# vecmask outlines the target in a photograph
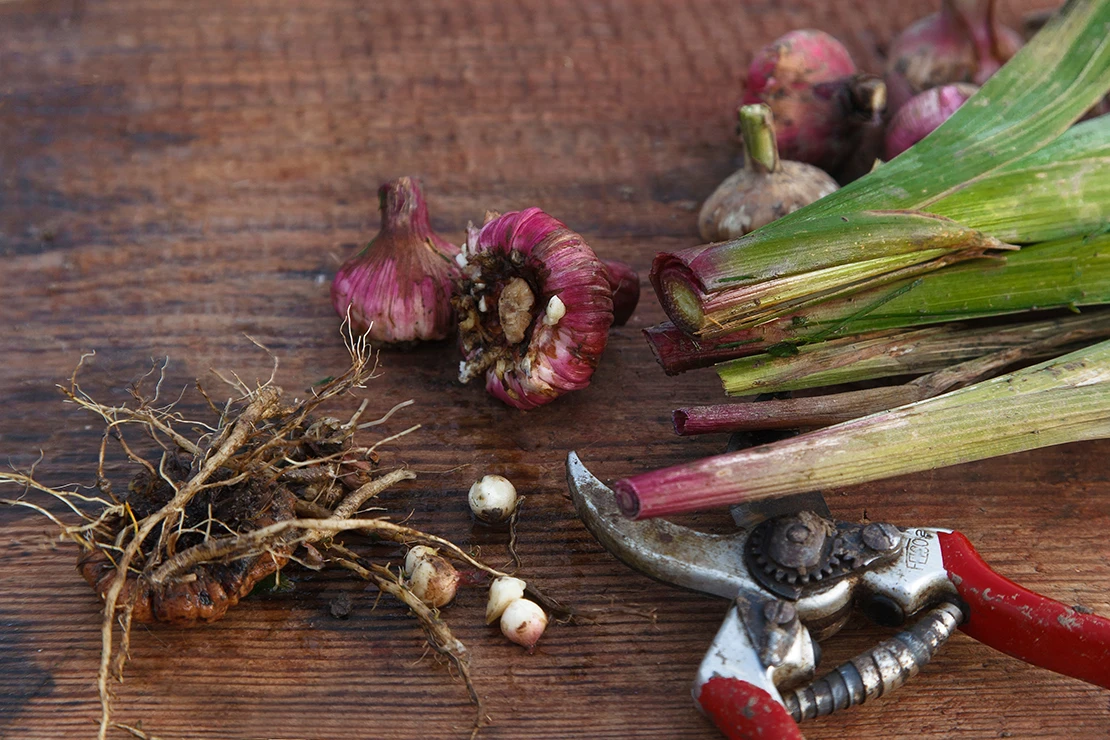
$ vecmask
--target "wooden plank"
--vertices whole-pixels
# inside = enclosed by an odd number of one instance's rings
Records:
[[[115,398],[157,358],[170,357],[166,388],[183,388],[213,368],[265,379],[271,360],[245,337],[248,333],[280,357],[279,383],[294,393],[343,367],[345,356],[326,295],[331,274],[375,230],[377,185],[403,173],[425,178],[434,226],[455,241],[486,211],[539,205],[584,234],[601,255],[625,259],[645,272],[656,251],[696,243],[695,207],[734,166],[731,121],[741,71],[756,47],[788,29],[811,24],[836,34],[873,69],[879,45],[932,4],[853,1],[731,4],[721,0],[498,3],[480,0],[367,4],[322,0],[127,1],[15,0],[0,6],[0,449],[12,467],[37,469],[47,483],[91,483],[101,432],[96,420],[61,401],[54,384],[65,381],[83,351],[96,351],[83,382],[99,399]],[[667,379],[638,333],[663,315],[647,292],[630,326],[616,330],[592,387],[528,415],[500,406],[478,388],[455,383],[456,353],[448,344],[382,355],[382,375],[367,391],[374,412],[410,397],[418,402],[382,428],[383,436],[420,421],[423,429],[390,445],[390,459],[408,462],[421,477],[385,497],[382,505],[499,563],[507,558],[505,536],[472,524],[464,498],[471,481],[487,471],[507,475],[528,496],[519,530],[525,575],[595,617],[595,623],[552,626],[531,657],[483,624],[484,590],[467,588],[445,615],[471,651],[476,684],[490,717],[485,738],[715,738],[716,733],[690,702],[689,683],[726,607],[718,600],[669,588],[630,572],[602,550],[576,521],[563,484],[562,458],[573,448],[605,479],[715,453],[724,441],[673,437],[669,410],[722,397],[712,372]],[[117,688],[119,718],[165,738],[431,738],[467,736],[472,713],[462,686],[447,667],[424,655],[421,632],[401,607],[340,572],[297,574],[297,589],[285,597],[252,598],[215,626],[189,630],[158,627],[136,629],[126,682]],[[1103,443],[1086,443],[828,493],[835,515],[961,528],[1001,572],[1045,594],[1110,615],[1110,496]],[[74,548],[54,543],[43,519],[5,508],[0,543],[0,737],[91,737],[98,711],[94,682],[99,650],[99,604],[73,569]],[[1098,737],[1110,734],[1106,692],[1029,667],[958,636],[911,686],[888,699],[807,726],[810,738]],[[827,666],[862,650],[887,632],[855,622],[825,649]],[[342,591],[351,595],[355,611],[347,621],[330,617],[327,604]],[[695,522],[723,527],[723,516],[706,513]],[[123,485],[128,469],[116,462],[110,472]],[[1033,4],[1013,1],[1009,19]]]

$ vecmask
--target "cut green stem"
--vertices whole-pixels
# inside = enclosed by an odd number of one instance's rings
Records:
[[[728,337],[717,339],[698,339],[683,332],[670,322],[663,322],[643,330],[643,334],[653,353],[656,360],[668,375],[677,375],[690,370],[707,366],[751,353],[744,351],[744,345],[758,343],[758,339],[748,339],[744,342],[732,343]],[[764,345],[758,344],[753,351],[759,352]]]
[[[774,127],[771,117],[770,108],[762,104],[740,106],[738,114],[740,131],[744,142],[746,167],[765,174],[771,173],[778,169],[779,157]]]
[[[1023,310],[1052,305],[1065,305],[1074,300],[1073,282],[1102,274],[1102,261],[1096,250],[1080,255],[1074,248],[1076,243],[1061,234],[1096,235],[1110,231],[1110,115],[1079,123],[1046,148],[956,192],[931,207],[939,213],[1014,242],[1053,240],[1058,262],[1038,243],[1034,262],[1047,267],[1058,282],[1039,281],[1035,297],[1028,292],[1035,273],[1021,268],[999,270],[997,261],[965,266],[982,272],[975,282],[964,285],[977,294],[964,297],[979,304],[981,295],[1006,295],[1031,299]],[[758,352],[765,346],[749,334],[690,337],[667,322],[644,332],[664,370],[670,375]],[[921,287],[935,280],[943,280],[938,290],[913,288],[924,300],[916,303],[915,325],[950,320],[950,316],[940,315],[931,320],[929,299],[948,302],[951,295],[946,269],[922,277]],[[1084,304],[1099,303],[1098,291],[1082,290],[1079,299]],[[805,311],[790,317],[797,323],[811,320]],[[840,303],[818,308],[818,313],[836,312]],[[691,312],[699,311],[699,298],[690,294]],[[1023,263],[1027,256],[1011,255],[1008,259]],[[877,302],[892,292],[870,296]],[[806,276],[802,276],[800,289],[803,293]],[[865,295],[851,304],[863,304]],[[797,311],[798,306],[792,303],[787,309]],[[1069,264],[1074,274],[1065,271]]]
[[[1110,236],[1109,232],[1074,237],[1028,246],[1002,260],[961,263],[923,278],[909,279],[805,308],[752,328],[739,330],[712,339],[690,338],[685,342],[679,340],[680,331],[661,325],[645,332],[661,363],[675,373],[721,361],[727,357],[738,358],[781,349],[779,355],[793,353],[807,345],[832,339],[880,331],[991,317],[1029,311],[1068,308],[1073,309],[1110,303]]]
[[[984,353],[984,347],[993,342],[995,337],[974,330],[966,332],[969,336],[930,337],[922,342],[942,343],[946,337],[957,345],[963,344],[977,356],[955,364],[944,363],[932,372],[905,384],[791,399],[692,407],[676,410],[672,417],[676,433],[683,436],[696,434],[773,429],[816,428],[835,424],[902,405],[926,399],[988,377],[1008,366],[1025,361],[1057,354],[1062,347],[1100,339],[1110,334],[1110,310],[1093,316],[1011,326],[994,333],[1003,335],[1000,349]],[[872,355],[871,359],[886,360],[886,355]],[[867,359],[859,365],[870,365]],[[1005,346],[1010,339],[1015,343]]]
[[[911,398],[905,385],[888,387],[811,397],[688,407],[677,409],[671,415],[676,434],[682,436],[743,431],[799,429],[822,427],[851,420],[875,411],[894,407],[917,399]]]
[[[723,253],[717,243],[657,258],[653,270],[665,308],[679,327],[710,324],[715,327],[698,333],[710,337],[773,319],[795,308],[936,269],[954,262],[977,258],[994,250],[1015,249],[990,236],[937,215],[911,211],[869,211],[811,219],[786,236],[761,229],[743,238],[743,249]],[[717,276],[711,281],[690,282],[690,271],[707,271]],[[801,255],[794,251],[799,241],[820,246]],[[742,257],[742,274],[726,265]]]
[[[1044,358],[1068,344],[1093,341],[1110,336],[1110,311],[1097,310],[1090,313],[1062,318],[997,326],[969,327],[953,324],[915,330],[885,330],[867,335],[848,337],[801,346],[796,353],[789,355],[762,354],[722,363],[716,368],[727,394],[735,396],[800,390],[902,375],[929,373],[975,358],[1010,349],[1031,346],[1041,347]]]
[[[616,482],[615,488],[623,513],[638,518],[669,515],[810,491],[850,485],[1064,443],[1110,436],[1110,344],[1110,340],[1044,363],[931,398],[770,444],[639,475]]]

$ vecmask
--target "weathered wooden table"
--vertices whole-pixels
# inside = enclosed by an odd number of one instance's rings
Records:
[[[0,451],[6,465],[36,471],[46,483],[91,483],[102,427],[56,393],[84,352],[97,352],[83,376],[86,390],[112,400],[156,358],[169,357],[167,382],[181,388],[217,369],[265,379],[271,362],[247,334],[280,357],[279,384],[295,392],[344,367],[345,355],[327,296],[331,275],[376,229],[376,187],[399,174],[424,178],[435,228],[455,241],[485,211],[540,206],[584,234],[599,252],[646,269],[656,251],[696,244],[695,207],[733,167],[732,116],[741,72],[757,46],[794,27],[817,26],[842,38],[865,69],[878,67],[877,47],[933,4],[854,1],[749,2],[412,0],[406,3],[312,1],[0,0]],[[575,519],[562,479],[564,455],[573,448],[605,479],[719,452],[724,439],[679,439],[669,429],[672,407],[721,399],[713,372],[666,378],[638,331],[663,317],[649,290],[628,327],[616,329],[592,387],[530,414],[509,409],[455,380],[458,357],[449,344],[381,355],[382,374],[365,392],[375,411],[414,398],[384,433],[419,422],[424,428],[390,445],[390,459],[409,463],[421,476],[384,501],[419,526],[504,563],[507,538],[472,524],[464,497],[471,480],[489,471],[509,476],[527,496],[519,534],[525,574],[565,601],[598,614],[595,623],[552,626],[532,656],[483,625],[484,589],[466,589],[445,615],[471,651],[475,681],[490,718],[485,738],[713,738],[716,733],[689,700],[690,679],[726,608],[719,600],[670,589],[631,572],[602,550]],[[288,596],[249,599],[217,625],[196,629],[138,628],[125,683],[117,688],[118,718],[164,738],[466,738],[473,713],[457,676],[425,654],[421,631],[403,608],[340,572],[293,573],[298,585]],[[1110,615],[1110,487],[1106,444],[1089,442],[827,493],[836,516],[961,528],[1001,572],[1047,595]],[[27,511],[0,509],[0,737],[87,738],[95,733],[100,604],[74,570],[75,547],[54,542],[49,522]],[[893,696],[807,726],[810,738],[1108,737],[1110,721],[1107,692],[1027,666],[957,635],[920,677]],[[888,633],[855,621],[826,651],[827,663],[845,659]],[[350,619],[333,619],[327,605],[343,591],[354,601]],[[1010,21],[1036,4],[1014,1],[1005,8]]]

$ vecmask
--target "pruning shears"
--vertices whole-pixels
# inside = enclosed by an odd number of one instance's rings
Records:
[[[632,521],[619,513],[614,492],[587,470],[573,451],[567,459],[567,483],[579,517],[598,540],[623,563],[661,581],[729,599],[733,602],[699,669],[693,687],[694,700],[728,739],[740,740],[759,738],[802,739],[797,723],[884,696],[915,675],[957,629],[980,642],[1032,664],[1110,689],[1110,619],[1037,595],[993,571],[960,532],[930,527],[900,528],[886,522],[852,523],[832,519],[820,493],[777,500],[778,511],[736,507],[732,513],[742,528],[729,535],[709,534],[658,519]],[[855,607],[878,624],[906,628],[815,680],[820,642],[838,632]]]

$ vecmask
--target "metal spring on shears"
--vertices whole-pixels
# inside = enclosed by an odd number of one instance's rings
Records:
[[[827,715],[837,710],[861,704],[893,690],[918,673],[952,634],[964,619],[961,609],[952,603],[945,603],[929,612],[911,627],[848,661],[814,682],[783,694],[783,703],[796,722]]]

